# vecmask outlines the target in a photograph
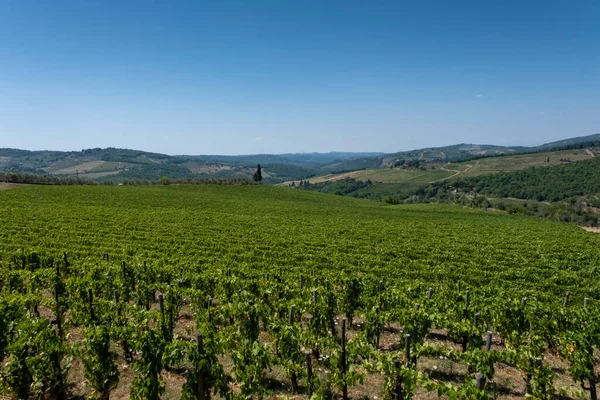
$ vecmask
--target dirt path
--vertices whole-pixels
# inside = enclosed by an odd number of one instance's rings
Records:
[[[587,148],[586,147],[585,152],[588,154],[593,158],[595,158],[596,157],[594,152],[591,150]]]
[[[477,160],[475,164],[472,164],[468,165],[468,167],[461,171],[456,171],[447,169],[443,167],[440,167],[440,169],[448,172],[455,172],[453,175],[434,181],[428,183],[434,183],[446,180],[454,177],[458,175],[467,171],[475,165],[477,165],[479,164],[479,160]]]
[[[0,191],[5,190],[11,189],[23,186],[27,186],[25,184],[9,183],[4,182],[0,182]]]
[[[600,227],[595,227],[579,226],[583,229],[589,232],[600,233]]]

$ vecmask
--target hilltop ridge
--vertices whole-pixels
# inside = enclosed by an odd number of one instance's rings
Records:
[[[72,177],[78,176],[93,179],[119,181],[135,179],[158,179],[164,176],[171,178],[251,178],[257,164],[262,164],[264,183],[278,183],[286,181],[306,179],[319,175],[346,172],[391,166],[400,159],[409,160],[452,162],[469,160],[474,158],[550,150],[559,147],[600,140],[600,134],[569,138],[532,147],[518,146],[503,146],[484,144],[470,144],[464,143],[440,147],[432,147],[392,153],[370,152],[350,152],[259,154],[237,155],[169,155],[139,150],[112,148],[95,148],[76,151],[27,150],[7,148],[0,148],[0,171],[14,171]]]

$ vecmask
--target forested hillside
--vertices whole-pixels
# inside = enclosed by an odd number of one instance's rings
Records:
[[[432,188],[449,190],[454,189],[465,191],[471,191],[484,195],[496,197],[508,197],[541,201],[550,201],[554,202],[577,196],[593,196],[600,193],[600,158],[593,159],[549,167],[534,167],[508,173],[501,173],[489,175],[484,175],[453,181],[432,184]],[[425,188],[418,191],[422,193],[429,189]]]
[[[111,148],[102,149],[96,148],[70,152],[50,151],[33,151],[13,149],[0,149],[0,172],[13,172],[107,181],[115,183],[136,180],[158,180],[162,178],[175,179],[251,179],[259,163],[263,169],[263,182],[270,184],[279,183],[284,181],[305,179],[320,173],[320,168],[334,165],[333,169],[346,168],[353,168],[364,165],[363,160],[381,153],[342,153],[336,152],[326,153],[290,154],[276,155],[266,154],[235,156],[195,156],[179,155],[175,156],[134,150]],[[355,164],[354,159],[362,160]]]
[[[263,182],[271,184],[301,180],[321,175],[370,170],[388,170],[402,165],[416,169],[429,168],[430,164],[471,160],[508,154],[525,154],[561,148],[584,148],[593,146],[599,135],[567,139],[534,147],[509,147],[489,145],[463,144],[442,147],[413,150],[390,154],[361,152],[295,153],[285,154],[262,154],[231,156],[217,155],[171,155],[119,148],[95,148],[78,151],[33,151],[5,148],[0,148],[0,172],[19,172],[107,181],[115,183],[134,179],[157,180],[162,178],[175,179],[251,179],[258,163],[264,168]],[[444,178],[449,175],[437,170],[431,178],[424,177],[409,183],[409,191],[421,184]],[[402,172],[400,179],[388,176],[395,182],[408,176]],[[358,176],[351,177],[365,181]],[[371,177],[372,182],[379,181]]]
[[[523,170],[438,182],[423,186],[413,192],[384,196],[383,201],[394,204],[406,202],[429,202],[454,203],[477,208],[495,209],[515,214],[522,214],[564,222],[571,222],[584,226],[597,227],[600,223],[600,214],[596,212],[600,203],[600,180],[600,158],[592,159],[548,167],[534,167]]]

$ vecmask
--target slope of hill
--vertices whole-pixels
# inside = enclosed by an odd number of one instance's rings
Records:
[[[405,336],[382,328],[381,347],[368,335],[370,324],[410,327],[424,345],[411,349],[422,372],[436,378],[419,387],[420,398],[437,398],[438,388],[454,385],[461,391],[474,380],[469,360],[482,356],[479,345],[483,331],[494,331],[494,360],[516,354],[509,341],[505,347],[498,337],[514,338],[513,329],[525,318],[528,333],[531,319],[537,336],[551,339],[581,335],[581,317],[598,312],[600,237],[565,224],[433,204],[388,206],[382,203],[296,191],[270,186],[223,187],[208,185],[201,187],[52,187],[32,186],[0,192],[0,240],[0,271],[5,278],[0,298],[16,324],[4,338],[13,364],[3,363],[2,372],[8,377],[23,346],[57,346],[58,340],[39,345],[39,338],[55,338],[54,314],[47,306],[55,283],[65,300],[65,351],[78,365],[89,359],[79,346],[98,326],[96,320],[116,321],[113,327],[126,335],[102,340],[115,351],[106,353],[121,375],[111,398],[129,398],[132,378],[138,379],[140,371],[131,372],[126,353],[119,345],[125,339],[138,346],[137,338],[154,337],[154,352],[134,352],[134,367],[157,355],[176,360],[178,348],[196,350],[195,337],[200,332],[219,352],[211,361],[211,368],[223,368],[223,383],[237,389],[242,381],[236,371],[256,364],[261,377],[246,397],[289,398],[292,378],[280,371],[281,358],[272,342],[287,329],[294,331],[293,347],[318,344],[321,355],[336,357],[340,348],[328,327],[338,330],[333,321],[316,331],[302,322],[318,314],[325,325],[329,311],[341,319],[350,312],[358,324],[347,324],[352,367],[361,378],[351,382],[352,398],[385,398],[389,393],[381,375],[390,373],[380,360],[391,360],[389,349],[403,348]],[[509,394],[499,399],[525,398],[524,367],[510,363],[497,369],[494,389]],[[178,398],[189,375],[189,367],[165,368],[160,364],[155,375],[166,376],[165,398]],[[76,385],[84,380],[84,368],[72,368],[65,382],[76,389],[76,398],[88,398],[95,393],[89,385]],[[537,353],[550,365],[569,365],[543,343]],[[447,333],[458,325],[468,327],[469,346],[454,359],[463,337]],[[556,373],[562,391],[580,387],[561,370]],[[321,374],[317,382],[324,391],[338,384],[330,375]],[[153,291],[160,291],[165,312],[162,318]],[[586,297],[590,300],[585,314],[575,314]],[[570,291],[569,308],[560,305],[566,290]],[[294,306],[296,320],[280,316]],[[301,356],[294,363],[304,369],[304,352],[295,352]],[[528,298],[526,313],[519,306],[523,296]],[[481,311],[480,325],[476,327],[470,322]],[[438,368],[452,369],[452,374],[437,374]],[[30,318],[43,319],[34,325],[25,325]],[[260,335],[259,320],[269,321]],[[375,312],[377,303],[385,307],[385,313]],[[296,399],[309,399],[309,395],[294,393]],[[567,324],[565,314],[578,317]],[[172,314],[170,329],[164,316]],[[596,324],[584,332],[594,335]],[[208,297],[215,300],[206,311]],[[319,361],[318,367],[334,369]],[[435,341],[426,340],[430,331]],[[33,314],[39,304],[40,316]]]
[[[434,184],[437,187],[450,189],[454,188],[495,197],[506,197],[554,202],[577,196],[596,196],[600,194],[600,158],[593,158],[588,160],[543,168],[539,167],[532,167],[516,171],[478,176]]]
[[[293,180],[299,180],[325,174],[333,174],[393,167],[412,163],[438,163],[457,162],[484,157],[550,150],[560,146],[576,146],[584,142],[599,139],[600,135],[566,139],[536,147],[508,147],[488,145],[461,144],[436,148],[430,148],[389,154],[360,152],[356,153],[339,152],[321,153],[262,154],[237,156],[207,155],[191,156],[183,155],[173,156],[134,150],[110,148],[102,149],[98,148],[67,152],[53,151],[31,151],[15,149],[0,149],[0,171],[14,171],[108,180],[117,182],[129,179],[157,179],[164,176],[175,178],[251,178],[257,163],[264,167],[264,183],[277,183]],[[385,175],[374,180],[399,184],[407,180],[409,188],[438,179],[443,179],[453,175],[452,169],[461,167],[438,168],[434,166],[425,170],[437,170],[429,174],[404,172],[374,172],[356,173],[356,180],[368,175]]]
[[[586,160],[545,167],[533,167],[507,172],[452,179],[423,186],[409,193],[398,193],[394,196],[389,196],[383,199],[389,203],[409,202],[430,202],[453,203],[479,208],[490,208],[565,222],[573,222],[583,226],[597,227],[600,223],[600,214],[597,210],[600,206],[600,157]]]
[[[321,168],[332,164],[338,164],[349,160],[369,158],[377,158],[385,153],[367,153],[359,152],[355,153],[349,152],[329,152],[327,153],[304,153],[264,154],[232,156],[216,155],[205,155],[193,156],[194,159],[231,164],[245,164],[254,165],[259,164],[263,165],[272,164],[280,164],[293,165],[308,168]]]
[[[306,355],[317,349],[314,385],[323,393],[339,386],[334,372],[340,352],[338,317],[346,330],[353,381],[346,381],[353,399],[387,398],[396,372],[389,366],[407,342],[414,362],[402,362],[402,382],[419,389],[416,399],[451,398],[526,398],[525,379],[534,358],[544,359],[544,386],[551,392],[558,388],[572,400],[580,382],[567,367],[574,351],[585,352],[565,340],[598,340],[598,315],[600,237],[566,224],[434,204],[388,206],[382,203],[296,191],[267,185],[231,186],[205,185],[201,186],[107,187],[59,187],[29,186],[0,192],[0,277],[0,298],[5,360],[0,369],[4,378],[20,368],[28,374],[32,358],[43,371],[62,371],[50,377],[71,389],[68,399],[93,398],[95,386],[81,384],[90,374],[89,363],[109,362],[119,376],[109,397],[127,400],[140,384],[164,385],[164,398],[179,398],[197,388],[196,374],[207,376],[197,362],[198,346],[208,363],[231,398],[251,379],[243,398],[313,398],[303,386],[300,393],[292,393],[294,375],[282,373],[282,360],[302,372]],[[522,363],[505,362],[493,374],[495,396],[474,388],[476,365],[492,366],[496,360],[515,360],[515,341],[535,334],[539,343],[525,349]],[[480,363],[482,337],[487,330],[494,333],[493,359]],[[9,398],[21,382],[6,378],[2,399]],[[554,343],[568,343],[569,353],[546,350]],[[139,365],[155,364],[146,381]],[[69,357],[75,368],[54,362]],[[384,326],[403,326],[402,335]],[[288,356],[274,340],[292,349]],[[460,396],[442,396],[438,393],[468,393]],[[286,313],[294,309],[290,323]]]
[[[399,159],[417,159],[425,161],[437,161],[454,162],[469,159],[493,156],[540,152],[587,143],[600,142],[600,133],[592,135],[575,137],[531,147],[521,146],[503,146],[471,144],[459,144],[441,147],[426,148],[422,149],[386,154],[383,158],[383,165],[387,166]]]
[[[417,159],[423,161],[441,161],[446,162],[459,161],[484,156],[490,156],[510,154],[517,154],[517,153],[526,151],[530,148],[524,147],[510,147],[490,145],[468,144],[458,144],[449,146],[433,148],[427,148],[395,153],[386,155],[383,159],[383,165],[388,166],[401,159]]]
[[[263,176],[265,183],[276,183],[292,179],[302,179],[316,175],[319,168],[331,164],[350,162],[355,158],[362,158],[375,156],[382,153],[319,153],[270,155],[218,156],[175,156],[124,149],[106,148],[108,149],[89,149],[78,152],[32,151],[13,149],[0,149],[0,171],[14,170],[21,172],[48,174],[96,179],[100,178],[115,181],[122,181],[128,179],[158,179],[164,176],[171,178],[251,178],[258,164],[263,165]]]
[[[1,256],[3,260],[26,248],[62,256],[64,250],[72,257],[108,254],[118,260],[141,256],[160,260],[177,259],[179,263],[202,260],[212,264],[216,256],[219,266],[242,264],[262,268],[282,265],[307,274],[327,267],[339,274],[338,267],[369,272],[386,271],[387,278],[420,279],[427,283],[461,280],[467,283],[525,288],[543,292],[548,287],[550,294],[556,289],[550,281],[533,282],[526,278],[507,281],[504,277],[511,265],[523,271],[529,268],[551,274],[564,274],[566,266],[579,269],[600,257],[600,238],[566,225],[439,205],[407,205],[388,207],[382,203],[300,191],[266,185],[234,186],[203,185],[199,186],[122,187],[110,186],[29,186],[0,192],[0,218],[3,222]],[[548,262],[539,258],[541,249],[548,256],[553,254],[562,261],[550,272]],[[579,278],[572,281],[574,293],[580,293],[583,287]],[[474,266],[487,275],[465,273]],[[52,230],[52,235],[42,234],[45,228]],[[445,262],[451,262],[453,268],[444,268]],[[586,283],[597,287],[597,279]],[[556,295],[569,288],[559,287]],[[30,207],[31,199],[36,199],[35,207]],[[571,243],[572,249],[565,247],[565,241]]]
[[[538,147],[544,149],[573,145],[589,142],[600,142],[600,133],[591,135],[578,137],[561,140],[544,144]]]
[[[499,156],[482,158],[475,160],[451,163],[435,162],[409,162],[396,167],[363,169],[344,173],[314,176],[302,181],[310,184],[303,184],[302,188],[326,192],[338,192],[359,197],[371,197],[380,198],[386,195],[407,194],[423,185],[453,179],[514,171],[534,166],[543,167],[565,164],[577,161],[586,160],[594,157],[593,149],[575,149]],[[357,185],[349,180],[347,185],[335,181],[347,181],[348,179],[365,182],[369,181],[371,185]],[[298,186],[301,182],[295,181],[293,186]],[[290,185],[291,181],[284,184]]]
[[[109,148],[105,149],[90,149],[77,152],[31,151],[12,149],[0,149],[0,171],[14,171],[96,179],[109,179],[113,181],[120,181],[128,179],[158,179],[164,176],[174,178],[251,178],[256,166],[252,157],[240,156],[239,160],[234,157],[230,163],[213,161],[220,156],[205,157],[208,159],[191,156],[175,156],[131,150]],[[266,183],[275,183],[291,179],[300,179],[312,176],[316,173],[313,169],[297,165],[303,162],[289,161],[285,158],[265,155],[255,157],[265,164],[263,176]],[[338,157],[350,157],[351,153],[322,155],[320,162],[325,163]],[[317,162],[319,155],[308,155],[305,163],[311,165]],[[295,159],[302,160],[302,155],[295,155]]]

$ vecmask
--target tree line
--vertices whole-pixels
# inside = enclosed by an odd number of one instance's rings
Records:
[[[0,182],[23,184],[46,185],[61,185],[65,186],[72,185],[112,185],[116,183],[109,180],[103,181],[97,181],[84,178],[74,177],[66,177],[50,175],[32,174],[12,171],[10,172],[0,172]],[[189,178],[171,178],[167,176],[163,176],[158,179],[125,179],[119,184],[140,186],[149,185],[196,185],[205,184],[228,185],[248,185],[253,183],[250,179],[244,178],[213,178],[209,179]]]

